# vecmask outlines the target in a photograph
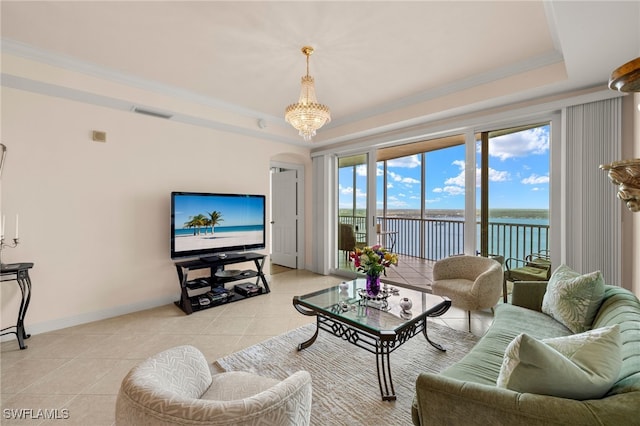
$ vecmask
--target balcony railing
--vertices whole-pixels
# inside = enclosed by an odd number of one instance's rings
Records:
[[[417,218],[377,217],[377,222],[383,230],[394,234],[386,236],[395,242],[393,249],[396,253],[429,260],[438,260],[446,257],[464,252],[464,230],[465,224],[463,220],[447,219],[421,219]],[[522,258],[531,253],[537,253],[549,250],[549,225],[513,223],[490,221],[488,230],[489,240],[489,254],[498,255],[508,257]],[[339,216],[340,222],[353,225],[359,239],[363,241],[367,218],[359,216]],[[480,223],[476,222],[476,227],[478,250],[480,242]],[[381,241],[382,244],[390,245],[390,241]]]

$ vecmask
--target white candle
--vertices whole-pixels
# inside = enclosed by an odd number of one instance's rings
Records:
[[[15,235],[15,239],[18,239],[19,235],[19,216],[20,215],[16,214],[16,222]]]
[[[5,215],[2,215],[2,221],[1,225],[0,238],[4,239],[5,223]]]

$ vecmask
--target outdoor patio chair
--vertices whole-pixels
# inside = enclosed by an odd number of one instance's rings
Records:
[[[507,281],[515,282],[518,281],[548,281],[551,274],[551,260],[549,251],[545,251],[529,254],[524,259],[512,258],[508,258],[505,262],[505,266],[503,288],[503,301],[507,303]]]
[[[350,251],[351,252],[357,247],[363,248],[366,244],[357,242],[356,236],[352,224],[339,224],[338,243],[338,249],[345,252],[345,259],[348,260]]]

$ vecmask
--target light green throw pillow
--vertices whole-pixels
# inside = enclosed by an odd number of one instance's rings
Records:
[[[560,265],[553,273],[548,283],[541,310],[564,325],[576,334],[590,329],[604,297],[604,281],[600,271],[590,273],[582,275],[572,270],[565,265]]]
[[[498,387],[510,389],[518,392],[548,395],[579,400],[598,399],[604,396],[617,380],[622,364],[619,324],[577,334],[540,341],[524,333],[516,337],[507,347],[497,382]]]

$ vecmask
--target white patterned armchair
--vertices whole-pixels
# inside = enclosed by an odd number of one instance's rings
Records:
[[[467,311],[469,331],[471,331],[471,311],[492,308],[496,305],[502,293],[503,287],[503,278],[502,265],[494,259],[478,256],[461,255],[449,257],[438,261],[434,264],[432,290],[433,294],[449,297],[453,305]]]
[[[116,426],[211,425],[296,425],[308,425],[310,420],[312,392],[311,377],[307,371],[298,371],[282,381],[244,372],[229,372],[213,375],[203,354],[193,346],[186,345],[169,349],[144,361],[132,369],[123,380],[116,402]]]

